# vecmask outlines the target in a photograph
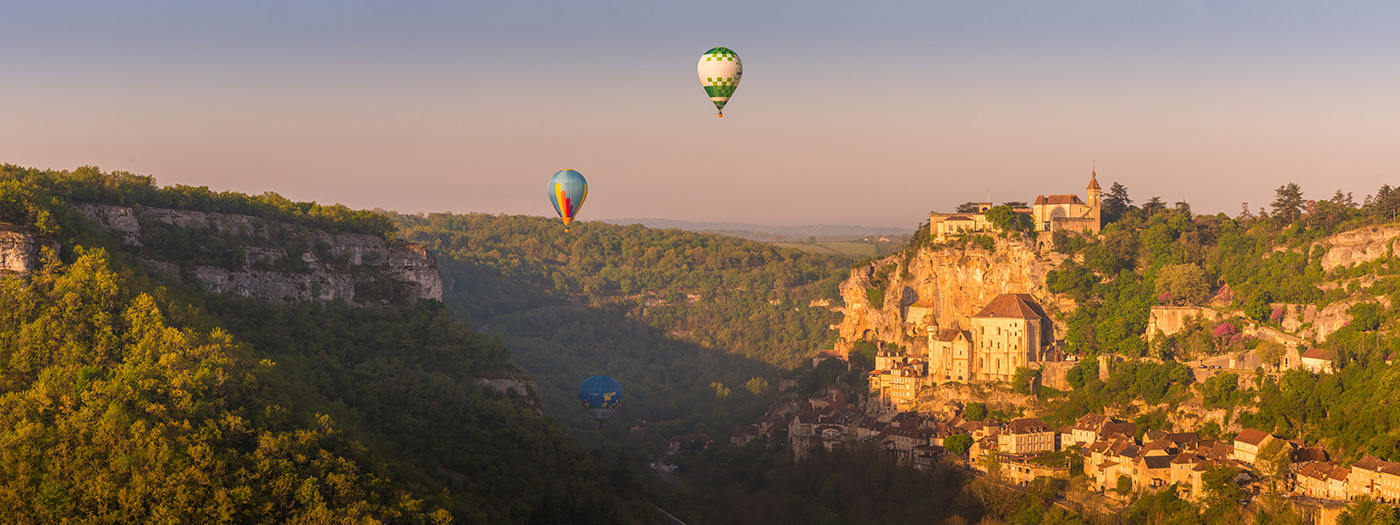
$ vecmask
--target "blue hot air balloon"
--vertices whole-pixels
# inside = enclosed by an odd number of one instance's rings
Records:
[[[594,419],[598,421],[601,428],[603,422],[610,417],[620,402],[623,394],[622,385],[616,380],[610,377],[600,375],[590,377],[582,382],[579,388],[578,397],[583,406]]]
[[[571,223],[587,196],[587,182],[579,172],[571,169],[557,171],[548,182],[548,195],[551,202],[563,221],[567,233]]]

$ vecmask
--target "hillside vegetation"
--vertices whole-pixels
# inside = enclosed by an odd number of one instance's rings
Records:
[[[189,188],[157,188],[149,178],[85,168],[72,172],[26,170],[6,165],[0,175],[0,220],[60,245],[56,252],[45,247],[42,262],[29,276],[0,275],[0,420],[0,494],[8,522],[246,523],[562,523],[651,521],[652,512],[628,483],[610,483],[608,462],[586,450],[536,409],[525,392],[506,395],[476,384],[476,378],[517,375],[506,347],[473,331],[434,302],[353,307],[342,302],[278,305],[208,294],[170,274],[151,271],[138,247],[121,247],[116,234],[99,234],[69,204],[92,200],[133,205],[188,206],[243,213],[319,227],[391,235],[393,225],[380,215],[348,209]]]
[[[840,318],[829,306],[845,267],[843,259],[811,255],[756,242],[710,234],[595,223],[579,223],[566,235],[557,221],[540,217],[433,214],[424,216],[396,215],[401,237],[434,249],[449,285],[443,300],[458,315],[471,320],[511,348],[514,362],[541,382],[541,395],[548,411],[589,445],[614,451],[630,440],[629,423],[644,418],[648,428],[641,434],[645,450],[660,451],[673,434],[707,433],[723,440],[734,425],[750,423],[776,395],[777,380],[804,365],[817,350],[831,347],[830,325]],[[601,433],[579,408],[573,394],[581,380],[598,373],[621,380],[627,395],[621,409]]]

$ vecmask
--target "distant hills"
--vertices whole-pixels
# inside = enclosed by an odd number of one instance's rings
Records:
[[[713,233],[766,242],[799,241],[814,237],[821,241],[859,240],[873,236],[908,236],[914,231],[910,228],[888,227],[873,227],[857,225],[821,225],[777,226],[740,223],[718,222],[695,222],[654,218],[639,219],[629,218],[604,219],[600,222],[622,225],[639,224],[651,228],[666,229],[670,228],[707,233]]]

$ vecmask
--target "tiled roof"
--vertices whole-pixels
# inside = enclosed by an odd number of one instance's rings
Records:
[[[1080,204],[1085,204],[1077,195],[1069,194],[1063,195],[1037,196],[1035,204],[1041,205]]]
[[[1170,456],[1148,456],[1143,459],[1144,463],[1148,469],[1164,469],[1169,468],[1173,458]]]
[[[1330,361],[1336,356],[1333,351],[1317,348],[1311,348],[1300,356],[1301,358],[1312,359],[1316,359]]]
[[[1046,432],[1050,432],[1052,429],[1039,419],[1033,418],[1025,418],[1011,421],[1008,426],[1011,434],[1022,434]]]
[[[1257,446],[1262,443],[1265,439],[1269,437],[1269,433],[1254,429],[1244,429],[1235,437],[1234,441]]]
[[[942,329],[934,336],[936,341],[949,342],[956,340],[961,331],[956,329]]]
[[[1001,294],[995,298],[973,317],[994,318],[1042,319],[1049,318],[1030,294]]]

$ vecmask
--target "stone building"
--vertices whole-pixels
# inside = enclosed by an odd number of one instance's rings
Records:
[[[995,298],[976,314],[959,321],[959,325],[966,326],[965,331],[957,328],[942,330],[930,326],[928,369],[933,381],[1011,381],[1017,368],[1056,359],[1052,351],[1053,325],[1047,314],[1029,294],[1002,294]]]
[[[1086,199],[1082,200],[1076,194],[1038,195],[1029,208],[1014,208],[1014,212],[1030,215],[1036,230],[1046,232],[1061,230],[1098,233],[1102,227],[1101,198],[1102,190],[1096,180],[1096,171],[1093,171],[1086,192]],[[950,236],[968,233],[993,232],[998,230],[986,217],[986,211],[994,205],[990,202],[978,203],[979,212],[973,213],[930,213],[930,235],[936,240],[944,240]]]
[[[1080,232],[1098,233],[1102,227],[1101,216],[1101,188],[1096,180],[1096,172],[1091,172],[1091,180],[1086,189],[1086,201],[1081,201],[1076,194],[1037,196],[1031,208],[1037,231],[1049,231],[1066,230]]]

